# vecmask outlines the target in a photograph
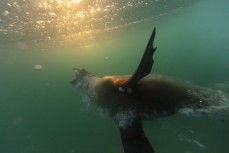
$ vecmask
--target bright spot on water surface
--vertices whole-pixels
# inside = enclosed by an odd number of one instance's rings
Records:
[[[9,12],[7,10],[3,12],[2,15],[2,16],[6,16],[5,17],[9,15]]]

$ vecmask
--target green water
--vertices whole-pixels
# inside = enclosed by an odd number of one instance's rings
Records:
[[[69,83],[74,77],[72,70],[75,66],[85,68],[99,76],[129,74],[133,73],[138,64],[144,50],[153,27],[157,26],[157,32],[155,44],[158,48],[154,57],[155,61],[152,73],[158,73],[177,77],[206,87],[217,88],[229,93],[229,22],[229,2],[225,0],[203,0],[172,11],[165,15],[154,18],[150,18],[118,28],[116,31],[102,31],[100,35],[101,39],[90,41],[83,45],[64,45],[56,47],[47,43],[43,46],[30,45],[24,49],[16,47],[15,40],[1,39],[0,45],[0,153],[123,153],[118,126],[111,119],[101,116],[93,109],[88,108],[82,101],[80,92],[71,87]],[[146,134],[157,153],[229,153],[229,124],[209,118],[192,118],[177,116],[143,122]],[[37,64],[41,64],[43,68],[40,72],[33,68]],[[3,32],[0,31],[1,38],[3,38]]]

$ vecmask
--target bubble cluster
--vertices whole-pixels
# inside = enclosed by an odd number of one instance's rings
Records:
[[[129,108],[127,109],[121,109],[118,111],[119,112],[115,114],[114,119],[118,122],[119,126],[120,127],[125,128],[129,126],[133,123],[133,121],[136,117],[136,113],[134,109],[133,108]]]
[[[183,108],[179,110],[179,113],[190,116],[191,115],[198,116],[202,115],[212,117],[210,118],[215,118],[220,120],[225,121],[229,119],[229,96],[220,90],[216,90],[209,88],[207,89],[203,88],[202,88],[199,90],[192,91],[192,96],[193,94],[194,98],[189,100],[194,101],[192,100],[197,101],[198,98],[199,100],[200,101],[196,103],[192,103],[195,105],[189,107]]]

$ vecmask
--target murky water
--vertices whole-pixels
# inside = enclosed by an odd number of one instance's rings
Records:
[[[225,0],[192,0],[151,1],[143,0],[125,1],[119,2],[110,0],[100,1],[76,1],[16,0],[0,1],[0,144],[0,153],[7,153],[123,153],[118,126],[115,122],[108,118],[102,117],[93,108],[89,108],[82,101],[80,93],[72,87],[68,82],[74,78],[72,68],[77,67],[85,68],[98,76],[131,74],[135,71],[153,28],[157,26],[157,32],[155,44],[158,48],[154,57],[155,61],[152,73],[158,73],[175,77],[229,94],[229,19],[229,2]],[[157,153],[229,153],[229,123],[218,119],[213,116],[205,117],[176,115],[171,117],[143,122],[145,131]],[[228,118],[227,114],[222,113],[224,118]]]

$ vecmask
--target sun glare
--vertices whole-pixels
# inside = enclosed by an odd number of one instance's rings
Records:
[[[67,40],[73,40],[73,43],[79,42],[86,39],[89,43],[102,37],[101,32],[118,29],[118,28],[126,26],[126,23],[122,16],[127,9],[127,8],[132,9],[133,6],[137,7],[143,4],[139,0],[135,0],[130,4],[125,1],[121,2],[107,0],[38,0],[34,1],[24,0],[13,0],[6,3],[4,8],[9,8],[0,12],[0,34],[4,32],[4,35],[12,36],[12,40],[17,37],[14,37],[15,33],[23,40],[29,40],[27,41],[38,40],[46,40],[51,43],[55,41],[63,43]],[[1,23],[5,23],[9,23],[8,26],[5,24],[5,26],[1,26]],[[129,15],[126,16],[129,18]]]
[[[62,2],[62,0],[55,0],[57,1],[60,6]],[[51,2],[52,2],[52,1],[51,0]]]
[[[72,0],[73,3],[80,3],[82,1],[80,0]]]

